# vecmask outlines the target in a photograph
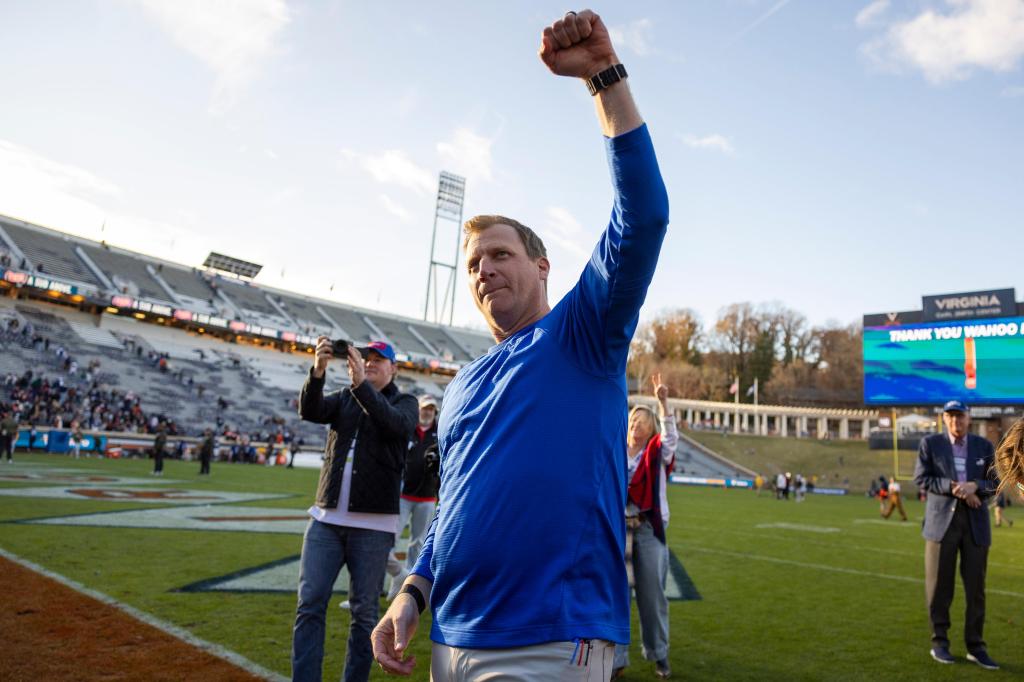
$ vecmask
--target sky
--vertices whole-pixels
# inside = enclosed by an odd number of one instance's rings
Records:
[[[611,192],[600,129],[583,83],[550,75],[536,55],[542,28],[566,10],[565,2],[357,2],[345,0],[52,0],[0,4],[0,38],[7,65],[0,72],[0,213],[195,267],[213,250],[264,265],[256,282],[401,315],[423,317],[438,173],[443,170],[466,176],[465,218],[481,212],[509,215],[536,229],[547,244],[553,268],[549,288],[552,304],[573,286],[609,217]],[[711,324],[722,307],[734,302],[776,302],[804,313],[814,324],[855,322],[865,313],[920,309],[921,295],[1015,287],[1023,298],[1024,194],[1024,0],[693,0],[619,3],[595,7],[609,27],[633,92],[653,137],[670,198],[671,224],[641,318],[689,307]],[[459,260],[454,323],[483,329]],[[456,255],[458,225],[442,221],[438,256],[449,261]]]

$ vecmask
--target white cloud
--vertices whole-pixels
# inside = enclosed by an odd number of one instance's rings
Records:
[[[216,112],[228,108],[240,91],[253,77],[260,61],[273,51],[276,39],[291,19],[285,0],[137,0],[139,4],[171,38],[182,49],[203,61],[217,75],[210,107]]]
[[[909,20],[891,24],[884,35],[863,46],[864,52],[882,66],[891,67],[908,66],[920,70],[930,82],[937,83],[966,79],[975,68],[1003,72],[1013,70],[1024,57],[1024,3],[1019,0],[945,0],[945,12],[927,9]]]
[[[439,174],[415,162],[404,150],[394,149],[371,153],[363,153],[348,149],[341,149],[342,162],[357,165],[379,183],[401,187],[421,195],[433,194],[436,190]],[[435,144],[440,168],[464,176],[471,182],[490,182],[493,178],[491,149],[495,139],[480,135],[466,128],[455,129],[451,139]],[[404,220],[407,216],[403,207],[391,201],[390,197],[381,194],[381,199],[388,211]]]
[[[380,194],[378,198],[387,212],[393,215],[403,222],[408,223],[412,222],[412,215],[410,211],[386,194]]]
[[[639,56],[649,55],[653,50],[651,36],[652,23],[650,19],[644,18],[623,25],[609,26],[609,33],[613,44],[617,47],[625,47]]]
[[[491,150],[495,139],[486,137],[466,128],[460,128],[455,131],[451,140],[437,143],[437,150],[444,169],[457,173],[466,177],[468,181],[487,182],[492,180],[492,155]]]
[[[30,221],[72,229],[99,229],[108,212],[97,203],[117,198],[123,193],[117,185],[82,168],[52,160],[35,151],[8,141],[0,140],[0,213]]]
[[[1002,97],[1012,98],[1024,96],[1024,86],[1009,86],[1005,88],[1000,93]]]
[[[556,244],[564,250],[580,258],[585,259],[589,258],[591,252],[587,244],[582,243],[587,236],[582,226],[569,210],[563,207],[551,206],[545,210],[544,228],[542,228],[543,239],[547,242]]]
[[[436,189],[436,176],[428,170],[416,164],[401,150],[388,150],[375,154],[363,154],[344,148],[341,152],[343,159],[357,163],[378,182],[385,184],[392,184],[422,194],[429,194]]]
[[[888,11],[890,4],[890,0],[875,0],[866,6],[856,15],[855,22],[858,27],[867,27],[873,25]]]
[[[685,144],[691,148],[716,150],[726,154],[733,154],[735,151],[733,144],[728,138],[720,134],[715,133],[703,136],[697,136],[692,134],[680,135],[679,137]]]
[[[122,212],[120,207],[127,193],[114,183],[82,168],[51,159],[40,153],[8,141],[0,140],[0,213],[96,240],[104,239],[123,247],[170,257],[187,254],[194,259],[205,247],[208,252],[209,229],[192,229]],[[189,216],[184,214],[185,222],[189,222]]]

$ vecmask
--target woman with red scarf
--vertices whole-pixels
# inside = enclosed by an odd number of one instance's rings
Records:
[[[668,660],[668,602],[664,592],[669,564],[665,532],[669,517],[666,491],[667,475],[672,468],[678,438],[674,418],[667,408],[667,387],[662,383],[660,373],[651,377],[658,404],[658,415],[649,407],[640,405],[633,408],[630,414],[627,431],[627,462],[628,496],[626,508],[627,533],[626,550],[627,571],[634,589],[639,613],[643,657],[656,662],[656,677],[666,680],[671,675]],[[618,677],[628,664],[628,646],[616,645],[613,679]]]

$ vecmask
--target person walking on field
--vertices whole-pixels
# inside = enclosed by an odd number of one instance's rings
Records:
[[[211,429],[206,429],[204,433],[204,438],[200,446],[199,456],[201,467],[198,475],[209,475],[211,461],[214,453],[215,441],[213,433]]]
[[[902,521],[907,521],[908,519],[903,506],[901,491],[901,485],[894,476],[889,478],[888,495],[886,502],[886,508],[881,514],[882,518],[887,519],[891,516],[894,510],[898,510],[900,514]]]
[[[0,457],[6,454],[6,460],[9,464],[13,462],[13,451],[16,445],[18,437],[18,422],[14,417],[13,413],[5,412],[0,419]]]
[[[639,405],[631,410],[627,435],[627,475],[629,479],[626,510],[626,549],[627,575],[631,576],[639,614],[642,652],[645,659],[655,661],[655,676],[660,679],[668,679],[671,674],[668,658],[669,633],[668,602],[665,592],[669,560],[666,533],[669,517],[667,494],[667,472],[671,469],[678,440],[674,416],[667,408],[668,389],[661,381],[661,374],[654,374],[651,380],[658,403],[658,416],[647,406]],[[618,678],[629,664],[629,645],[616,644],[612,679]]]
[[[995,524],[996,527],[1002,527],[1005,520],[1007,526],[1012,527],[1013,525],[1013,520],[1005,516],[1004,510],[1008,503],[1007,493],[1001,490],[997,495],[993,504]]]
[[[668,200],[649,132],[637,109],[605,24],[593,11],[570,12],[543,31],[540,58],[554,74],[575,78],[592,93],[605,139],[613,191],[611,218],[575,286],[552,308],[546,300],[550,264],[542,239],[521,222],[499,215],[476,216],[465,223],[463,249],[471,293],[497,344],[460,370],[446,389],[438,423],[441,482],[438,508],[417,563],[372,636],[374,655],[386,673],[409,675],[416,666],[407,649],[428,604],[432,611],[430,676],[434,682],[461,680],[608,680],[616,644],[630,641],[630,601],[624,561],[628,395],[625,373],[630,345],[668,226]],[[541,111],[552,103],[539,101]]]
[[[370,634],[377,620],[387,558],[398,526],[401,474],[410,437],[416,427],[417,399],[400,391],[394,380],[397,370],[395,353],[390,344],[378,341],[360,349],[348,344],[346,356],[337,358],[346,362],[350,385],[325,394],[326,371],[334,355],[334,344],[326,337],[318,337],[313,365],[300,392],[299,415],[307,422],[330,425],[314,505],[309,508],[310,519],[303,538],[292,648],[292,673],[294,682],[316,682],[322,678],[326,612],[337,576],[344,565],[349,571],[349,599],[351,611],[343,676],[344,682],[366,682],[373,663]]]
[[[85,438],[78,420],[72,423],[72,430],[70,438],[70,443],[76,459],[80,458],[81,449]]]
[[[159,476],[163,476],[163,463],[167,438],[166,435],[166,430],[164,426],[160,425],[157,431],[153,446],[154,462],[154,468],[151,475]]]

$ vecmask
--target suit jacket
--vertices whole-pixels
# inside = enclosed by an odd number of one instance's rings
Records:
[[[915,483],[927,491],[927,503],[922,535],[927,540],[941,542],[952,520],[957,504],[967,504],[952,495],[952,485],[957,480],[952,447],[947,433],[931,435],[921,440],[915,470]],[[976,482],[978,488],[977,495],[984,501],[995,494],[998,485],[994,469],[994,447],[987,439],[971,434],[967,434],[967,480]],[[986,503],[977,509],[968,509],[972,534],[975,544],[986,547],[991,545],[991,534],[988,509]]]

